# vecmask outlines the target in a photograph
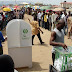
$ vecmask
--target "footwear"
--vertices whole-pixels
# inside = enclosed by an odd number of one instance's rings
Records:
[[[32,45],[34,45],[33,43]]]
[[[41,42],[41,44],[44,44],[44,42]]]

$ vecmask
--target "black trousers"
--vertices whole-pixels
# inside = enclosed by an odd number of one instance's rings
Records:
[[[53,66],[54,64],[55,58],[55,54],[53,53],[52,52],[52,56]]]
[[[41,38],[40,33],[38,33],[37,36],[40,41],[40,43],[42,43],[42,39]],[[33,45],[33,40],[35,36],[34,34],[32,37],[32,43]]]
[[[4,54],[3,53],[3,49],[4,48],[0,47],[0,55]]]

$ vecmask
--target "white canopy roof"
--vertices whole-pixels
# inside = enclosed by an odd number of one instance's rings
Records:
[[[21,4],[26,4],[24,5],[30,4],[26,2],[22,2]]]

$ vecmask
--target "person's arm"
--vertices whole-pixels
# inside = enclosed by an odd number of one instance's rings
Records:
[[[42,32],[43,35],[43,32],[39,27],[38,30]]]
[[[52,32],[51,35],[50,41],[50,45],[55,46],[61,46],[65,49],[68,47],[63,43],[58,42],[54,42],[54,41],[56,37],[56,33],[54,32]]]
[[[29,18],[28,19],[30,24],[32,24]]]
[[[0,38],[3,43],[5,40],[2,34],[2,32],[0,32]]]

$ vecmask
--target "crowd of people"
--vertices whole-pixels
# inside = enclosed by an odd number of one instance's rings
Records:
[[[47,29],[51,31],[55,28],[58,21],[58,20],[63,19],[65,21],[64,34],[65,32],[65,36],[68,32],[69,26],[72,24],[70,23],[71,21],[70,22],[71,18],[72,15],[70,11],[67,13],[65,12],[67,11],[61,11],[57,12],[53,11],[50,10],[49,12],[45,12],[45,10],[43,10],[43,13],[40,9],[39,11],[33,11],[32,15],[34,18],[34,19],[38,21],[40,27]]]
[[[41,38],[40,33],[40,31],[43,35],[43,32],[40,27],[44,28],[45,29],[49,29],[47,30],[52,31],[50,41],[50,45],[54,46],[53,47],[52,52],[52,56],[53,64],[54,66],[55,56],[55,48],[59,46],[63,47],[65,50],[67,47],[66,43],[65,45],[64,42],[64,35],[67,35],[68,33],[68,39],[71,38],[72,40],[71,34],[72,36],[72,24],[71,26],[72,22],[72,15],[70,11],[67,13],[65,12],[67,11],[61,11],[57,12],[53,11],[50,10],[49,12],[45,12],[45,10],[42,11],[40,10],[37,11],[36,9],[35,12],[33,9],[32,13],[28,13],[31,14],[32,14],[33,18],[33,19],[32,23],[28,17],[28,19],[30,23],[32,26],[32,45],[34,45],[34,44],[33,40],[36,34],[39,39],[41,44],[45,44],[44,43]],[[10,20],[15,19],[23,19],[24,17],[25,12],[25,8],[20,9],[22,10],[16,10],[9,12],[0,13],[0,27],[1,31],[5,26],[4,23],[5,25],[4,20],[6,23],[7,24]],[[0,40],[1,38],[0,45],[0,55],[4,54],[3,53],[3,50],[1,42],[4,42],[7,38],[7,36],[4,40],[2,33],[0,31]]]
[[[16,10],[8,12],[1,12],[0,15],[0,29],[3,30],[6,26],[9,21],[13,19],[23,19],[24,17],[25,12],[25,8],[20,9],[22,10]]]

